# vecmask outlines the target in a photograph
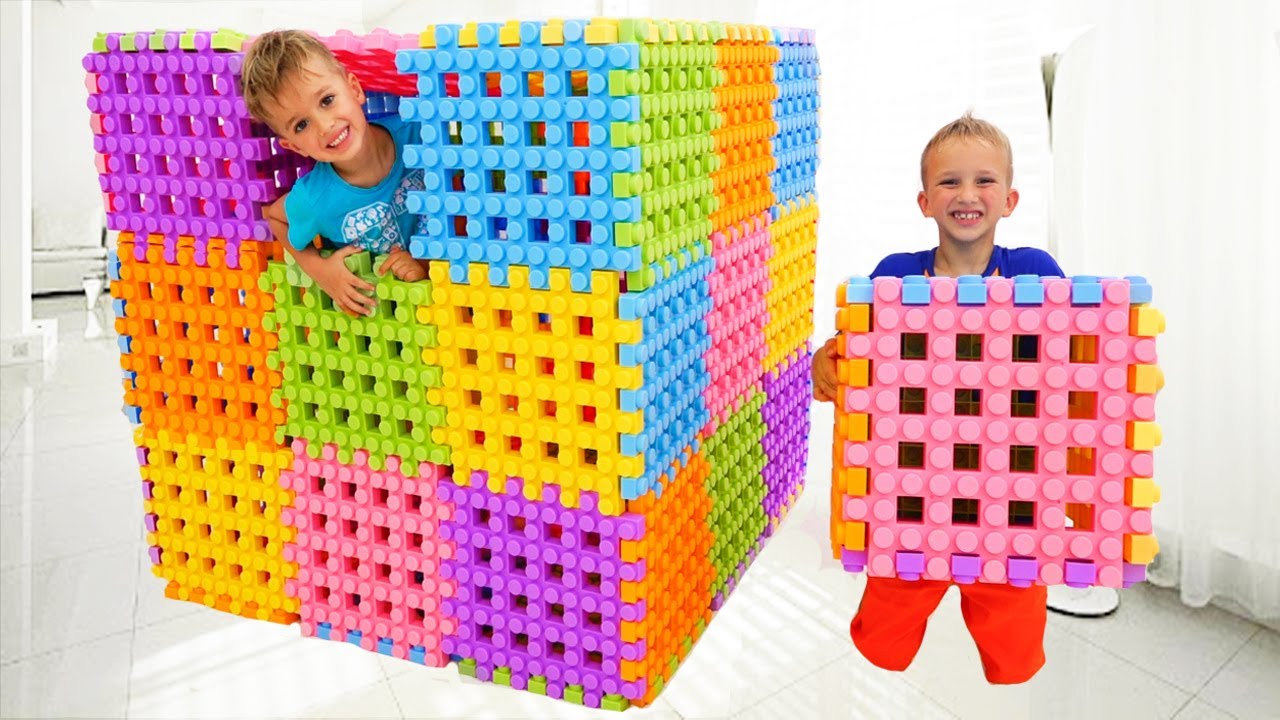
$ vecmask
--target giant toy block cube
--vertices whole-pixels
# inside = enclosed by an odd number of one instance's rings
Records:
[[[433,666],[454,662],[465,675],[591,706],[618,709],[651,702],[667,683],[803,488],[808,431],[809,349],[816,236],[817,64],[812,32],[710,23],[598,19],[430,26],[420,34],[344,33],[321,39],[369,90],[365,111],[372,118],[394,112],[417,124],[420,141],[400,150],[425,181],[408,201],[423,222],[409,249],[429,264],[428,280],[411,284],[373,273],[378,257],[352,255],[347,267],[377,287],[374,316],[349,318],[269,239],[261,211],[310,168],[245,114],[237,75],[250,39],[230,32],[103,34],[85,61],[104,201],[121,235],[112,267],[129,419],[136,424],[154,571],[170,580],[168,595],[251,617],[301,624],[302,633]]]
[[[1141,580],[1157,549],[1149,513],[1160,492],[1153,482],[1152,451],[1161,438],[1154,420],[1155,394],[1164,383],[1156,362],[1155,336],[1164,329],[1163,316],[1148,304],[1152,293],[1142,278],[937,278],[853,278],[839,288],[837,326],[841,331],[833,487],[832,544],[847,570],[882,577],[997,583],[1121,587]]]

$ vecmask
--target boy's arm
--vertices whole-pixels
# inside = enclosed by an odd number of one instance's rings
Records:
[[[294,248],[288,237],[288,221],[284,209],[285,195],[265,209],[264,214],[275,236],[295,259],[301,269],[319,285],[332,298],[339,309],[352,315],[372,315],[378,302],[372,296],[374,287],[348,270],[345,265],[345,258],[362,250],[355,246],[346,246],[332,253],[327,257],[322,257],[313,243],[301,249]]]
[[[812,361],[813,396],[815,400],[823,402],[836,402],[838,393],[838,381],[836,367],[836,363],[839,356],[837,346],[840,338],[837,336],[830,339],[815,351]]]
[[[397,247],[392,249],[385,259],[376,271],[380,277],[390,272],[397,279],[408,282],[416,282],[427,278],[427,260],[419,260],[412,257],[408,251],[401,247]]]

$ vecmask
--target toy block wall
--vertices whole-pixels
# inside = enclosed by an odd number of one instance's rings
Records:
[[[841,332],[833,483],[832,545],[847,570],[875,576],[993,583],[1122,587],[1141,580],[1158,547],[1152,533],[1151,510],[1160,493],[1153,481],[1153,449],[1161,440],[1154,418],[1155,395],[1164,382],[1156,363],[1155,337],[1164,330],[1163,316],[1150,305],[1151,289],[1142,278],[932,278],[852,278],[838,289],[837,325]]]
[[[718,24],[599,19],[430,26],[418,35],[344,33],[321,39],[364,84],[370,118],[395,112],[418,125],[421,141],[402,149],[407,164],[424,172],[423,188],[408,199],[423,221],[410,249],[430,265],[428,280],[411,284],[373,274],[377,257],[352,255],[347,267],[376,286],[378,307],[372,318],[347,317],[262,233],[261,210],[309,168],[244,115],[237,73],[250,40],[229,31],[103,35],[86,61],[102,182],[121,233],[113,276],[129,415],[137,430],[155,572],[171,579],[169,595],[253,617],[300,623],[302,633],[437,667],[453,661],[464,674],[597,708],[648,704],[660,693],[803,488],[808,431],[809,363],[817,209],[812,180],[817,154],[817,65],[811,32]],[[227,182],[160,186],[146,175],[155,162],[172,168],[168,144],[190,133],[253,138],[252,145],[190,145],[185,166]],[[222,196],[243,225],[197,222]],[[124,148],[118,137],[157,128],[159,150]],[[113,97],[148,87],[142,113]],[[203,93],[196,105],[175,84]]]

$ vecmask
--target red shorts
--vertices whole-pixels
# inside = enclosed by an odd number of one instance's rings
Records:
[[[963,617],[979,651],[986,679],[992,684],[1012,684],[1024,682],[1034,676],[1045,662],[1043,639],[1046,621],[1046,587],[1038,585],[1022,588],[1001,584],[959,584]],[[853,643],[871,663],[886,670],[903,671],[909,666],[921,646],[928,619],[952,583],[948,581],[907,580],[869,577],[859,609],[850,626]]]

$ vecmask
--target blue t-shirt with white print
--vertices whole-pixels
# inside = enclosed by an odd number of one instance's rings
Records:
[[[988,266],[981,275],[990,276],[1013,277],[1017,275],[1032,275],[1063,277],[1064,273],[1050,254],[1037,248],[1005,248],[995,245]],[[936,276],[934,265],[936,248],[912,253],[895,253],[884,258],[872,272],[871,277],[903,277],[911,275]]]
[[[416,230],[418,217],[406,210],[408,192],[424,188],[422,170],[405,168],[402,156],[404,144],[417,141],[414,135],[417,124],[404,121],[397,114],[369,121],[390,131],[395,148],[395,159],[388,176],[371,188],[356,187],[343,180],[329,163],[319,163],[306,175],[301,178],[286,198],[284,206],[289,226],[289,242],[296,249],[306,248],[318,234],[333,246],[354,245],[379,254],[386,253],[396,247],[407,248],[412,235]]]

